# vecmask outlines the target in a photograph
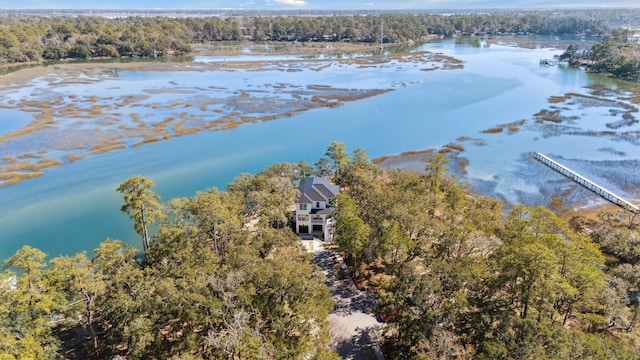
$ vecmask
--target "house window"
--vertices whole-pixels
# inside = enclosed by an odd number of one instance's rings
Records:
[[[320,208],[320,202],[316,202],[316,208]]]
[[[307,204],[300,204],[300,207],[299,205],[300,210],[307,210]]]
[[[298,215],[298,217],[297,217],[299,222],[305,222],[309,221],[309,216],[307,215]]]

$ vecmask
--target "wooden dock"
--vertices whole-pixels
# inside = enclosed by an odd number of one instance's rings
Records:
[[[581,175],[539,152],[535,152],[533,156],[537,160],[561,174],[569,178],[578,184],[593,192],[611,203],[631,212],[638,214],[640,213],[640,208],[621,197]]]

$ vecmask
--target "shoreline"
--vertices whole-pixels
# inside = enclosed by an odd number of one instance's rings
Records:
[[[118,62],[118,58],[90,58],[88,62],[71,60],[65,63],[52,64],[42,63],[25,63],[28,67],[0,75],[0,84],[5,86],[18,85],[37,77],[44,76],[49,72],[48,68],[66,67],[80,71],[113,70],[168,71],[174,70],[178,71],[190,70],[178,59],[199,56],[244,56],[321,55],[363,54],[380,51],[378,43],[339,42],[256,42],[250,41],[242,42],[222,41],[203,44],[191,44],[193,51],[185,56],[177,57],[163,57],[161,63],[151,58],[139,61]],[[487,39],[489,44],[504,45],[531,49],[541,47],[564,49],[569,42],[565,41],[542,41],[534,39],[507,37],[495,37]],[[408,48],[400,53],[408,53],[409,50],[438,37],[437,35],[429,35],[412,45],[401,43],[385,43],[384,48],[395,50],[402,47]],[[23,65],[21,64],[7,64],[0,67],[5,68]]]
[[[557,194],[552,196],[550,203],[545,206],[561,217],[567,220],[574,218],[582,218],[594,221],[599,221],[598,216],[601,212],[609,212],[613,214],[626,211],[624,209],[608,202],[597,195],[585,190],[583,196],[575,201],[570,201],[575,199],[559,192],[553,192],[553,188],[549,188],[551,193]],[[425,160],[437,153],[445,155],[451,161],[447,164],[450,169],[449,174],[455,177],[466,173],[465,167],[468,163],[468,160],[462,156],[462,152],[452,151],[448,146],[444,146],[439,149],[431,148],[422,150],[406,151],[396,155],[388,155],[382,156],[372,159],[373,163],[382,168],[398,168],[410,170],[418,172],[423,172]],[[567,179],[562,181],[571,185],[574,191],[584,191],[579,185]],[[472,189],[473,192],[480,195],[500,198],[499,196],[488,194],[484,194],[480,191]],[[506,199],[501,199],[506,209],[513,204],[509,202],[505,203]],[[637,189],[640,193],[640,184]]]
[[[27,235],[35,239],[48,239],[46,234],[54,226],[60,229],[82,227],[90,222],[84,220],[90,218],[89,211],[76,211],[76,209],[90,209],[101,216],[102,222],[117,224],[122,214],[117,211],[118,207],[107,201],[116,197],[113,190],[116,181],[136,173],[146,174],[162,185],[158,192],[163,194],[163,198],[169,199],[177,196],[181,196],[216,185],[219,178],[229,179],[219,183],[221,187],[232,181],[233,177],[244,171],[260,171],[257,162],[267,162],[259,159],[252,160],[264,154],[269,154],[269,163],[286,160],[291,161],[297,161],[303,158],[313,161],[324,152],[327,144],[336,140],[344,142],[350,147],[359,146],[370,148],[371,159],[379,155],[399,153],[409,149],[419,149],[440,146],[450,143],[458,144],[466,149],[459,156],[468,157],[471,162],[466,170],[474,177],[475,167],[485,163],[477,161],[481,159],[473,154],[476,148],[483,150],[481,143],[476,144],[476,140],[487,140],[487,146],[493,147],[495,142],[503,140],[509,135],[512,139],[527,131],[529,126],[535,124],[534,114],[543,109],[556,110],[550,107],[569,107],[571,102],[580,100],[576,98],[563,100],[568,104],[558,105],[549,103],[547,99],[556,93],[552,92],[547,96],[541,97],[531,109],[523,113],[519,111],[516,116],[484,117],[480,126],[474,126],[472,132],[462,127],[455,127],[449,130],[439,131],[432,127],[430,128],[447,136],[433,136],[434,141],[417,139],[402,143],[402,137],[397,138],[398,144],[388,148],[380,148],[377,142],[366,142],[358,143],[351,140],[361,136],[350,129],[362,130],[364,135],[370,126],[363,119],[357,124],[351,124],[346,121],[342,122],[332,121],[331,131],[320,134],[328,140],[316,141],[315,145],[320,151],[310,152],[306,155],[298,155],[295,151],[279,152],[280,147],[287,146],[286,140],[277,142],[268,141],[255,145],[256,150],[267,150],[259,153],[249,150],[254,147],[251,142],[272,134],[265,131],[272,128],[268,123],[252,124],[228,133],[229,137],[235,138],[234,133],[245,133],[249,135],[237,138],[244,141],[226,142],[227,133],[211,134],[206,133],[169,141],[176,146],[165,146],[163,142],[131,151],[140,154],[140,158],[129,155],[129,150],[123,151],[115,151],[109,155],[92,156],[72,164],[65,162],[65,167],[56,167],[45,171],[46,175],[38,179],[25,181],[15,187],[6,187],[7,203],[7,215],[4,219],[3,226],[6,230],[3,236],[7,239],[7,246],[11,247],[12,241],[18,241],[22,245],[21,239]],[[55,92],[67,94],[66,99],[71,95],[77,95],[72,108],[66,108],[66,104],[69,100],[54,106],[63,110],[67,113],[76,113],[80,107],[90,110],[94,109],[98,110],[102,100],[96,102],[91,99],[92,95],[97,95],[104,99],[114,96],[113,102],[124,105],[122,110],[114,109],[107,114],[119,116],[116,111],[126,117],[131,113],[138,113],[140,122],[134,125],[144,122],[148,124],[149,120],[158,121],[175,113],[176,120],[171,124],[178,124],[179,120],[184,120],[188,123],[190,113],[200,113],[200,106],[205,105],[210,113],[220,107],[215,104],[208,105],[198,101],[192,101],[196,96],[219,97],[215,94],[229,93],[238,87],[233,84],[234,79],[251,78],[265,76],[265,81],[250,81],[250,90],[247,97],[252,98],[272,93],[274,91],[288,91],[295,88],[288,86],[283,89],[279,81],[289,81],[292,85],[307,84],[329,83],[338,84],[325,79],[335,79],[337,75],[341,75],[345,73],[338,66],[334,69],[326,69],[326,73],[311,71],[292,73],[278,71],[268,75],[257,73],[249,72],[238,75],[227,73],[213,74],[202,81],[193,81],[207,74],[195,72],[191,74],[174,73],[172,74],[156,73],[152,76],[160,81],[140,85],[118,84],[117,82],[103,86],[73,85],[50,89]],[[403,105],[398,100],[417,100],[411,102],[411,109],[424,109],[419,100],[427,97],[403,97],[401,92],[412,93],[416,90],[431,89],[423,94],[430,94],[440,91],[438,86],[449,84],[449,77],[464,77],[464,73],[443,73],[439,71],[435,73],[420,73],[416,72],[407,73],[412,77],[423,75],[424,81],[418,86],[413,86],[409,81],[407,90],[402,89],[384,96],[381,103],[377,99],[364,100],[368,103],[384,104],[383,111],[389,111],[389,119],[394,119],[392,112],[396,104]],[[283,127],[279,126],[275,122],[273,127],[279,129],[289,125],[294,129],[299,126],[305,129],[311,129],[315,126],[323,126],[323,119],[331,120],[340,119],[350,120],[351,112],[348,108],[352,108],[366,110],[365,115],[375,117],[374,108],[370,106],[363,106],[352,104],[347,107],[329,111],[325,110],[312,111],[310,116],[300,116],[307,121],[297,122],[287,119],[283,120]],[[96,244],[103,236],[109,236],[113,238],[127,238],[133,235],[119,229],[104,229],[101,223],[96,223],[95,230],[89,229],[75,241],[79,244],[96,240]],[[160,94],[164,99],[139,100],[139,98],[133,98],[128,102],[124,102],[123,95],[135,93],[142,95],[141,88],[154,88],[153,94]],[[26,89],[19,93],[15,90],[6,91],[10,96],[5,101],[12,99],[19,101],[21,97],[28,96],[33,99],[31,89]],[[51,223],[44,222],[36,227],[29,225],[37,215],[51,213]],[[412,129],[414,123],[410,121],[402,122],[402,131],[398,130],[397,134],[408,134],[419,136],[416,131]],[[379,73],[378,69],[362,72],[355,72],[355,66],[351,66],[347,73],[352,74],[353,78],[359,78],[363,75],[369,76]],[[527,68],[531,67],[548,73],[556,69],[544,67],[538,68],[538,55],[529,56],[531,61]],[[496,127],[501,123],[506,125],[499,127],[503,130],[495,135],[481,133],[482,130]],[[107,181],[94,179],[99,172],[118,174]],[[604,106],[601,112],[606,114],[607,121],[615,122],[622,115],[617,113],[616,117],[609,116],[609,106]],[[163,113],[152,118],[144,114],[157,112],[153,107],[156,102]],[[150,105],[146,107],[127,108],[132,103],[140,103]],[[523,51],[516,49],[507,49],[499,47],[499,52],[508,51],[519,53]],[[390,123],[382,118],[375,123],[383,127]],[[234,100],[241,101],[246,98],[238,91]],[[531,179],[530,172],[526,171],[522,177],[523,181]],[[47,88],[47,82],[38,81],[38,88]],[[380,136],[371,137],[374,141],[388,134],[379,130]],[[201,88],[207,93],[198,91],[190,95],[180,95]],[[399,115],[406,119],[410,119],[413,112],[401,112],[407,116]],[[432,81],[432,74],[441,77],[442,81],[438,82]],[[177,99],[182,99],[181,103],[173,107],[172,100]],[[108,89],[109,91],[101,95],[102,91],[91,91],[91,89]],[[556,126],[555,122],[550,119],[545,126]],[[527,124],[520,125],[518,121],[527,117]],[[542,167],[533,167],[541,173],[548,170]],[[305,141],[300,137],[293,133],[293,138],[297,141]],[[395,62],[387,71],[395,73]],[[48,251],[59,251],[55,246],[49,246]],[[448,122],[436,122],[446,129]],[[5,118],[11,121],[12,113],[7,112]],[[131,230],[130,224],[126,223],[121,228]],[[187,115],[185,119],[180,119],[180,114],[186,111]],[[94,158],[98,158],[95,164],[100,166],[104,165],[104,169],[94,166]],[[67,186],[82,181],[82,186]],[[637,152],[631,149],[625,153],[632,155]],[[518,160],[517,165],[531,166]],[[473,64],[473,58],[463,58],[469,60],[469,66]],[[165,155],[169,155],[170,163],[163,159]],[[177,89],[175,94],[166,93],[172,89]],[[584,98],[580,101],[591,102],[591,99]],[[38,155],[37,148],[33,148],[33,154]],[[355,85],[349,77],[345,81]],[[565,126],[573,124],[569,121],[562,124]],[[269,87],[256,85],[270,83]],[[473,116],[476,112],[467,112],[463,115],[469,114]],[[466,135],[469,139],[463,139],[460,135]],[[86,111],[82,114],[91,115],[90,111]],[[189,152],[177,151],[188,148]],[[388,82],[376,82],[373,84],[384,84]],[[331,113],[340,113],[334,118]],[[221,141],[210,141],[211,137]],[[115,213],[113,219],[109,217],[111,213]],[[52,156],[58,154],[50,153],[45,156]],[[590,138],[584,137],[585,141],[590,141]],[[319,67],[316,63],[310,67]],[[504,167],[495,171],[504,171]],[[81,175],[75,180],[75,174]],[[190,107],[186,108],[187,103],[191,103]],[[29,119],[34,114],[27,114]],[[118,127],[120,122],[111,127]],[[418,164],[423,169],[425,164]],[[123,72],[125,79],[129,76]],[[35,100],[41,97],[36,94]],[[576,120],[576,128],[580,120]],[[488,167],[487,172],[494,169]],[[11,152],[2,151],[7,155]],[[133,119],[128,119],[130,125]],[[47,91],[47,98],[51,97]],[[186,177],[182,173],[191,175]],[[86,124],[85,119],[80,120]],[[302,90],[307,90],[305,85]],[[245,160],[247,165],[242,165]],[[177,129],[185,129],[184,126]],[[233,147],[227,147],[226,143]],[[370,136],[365,135],[367,140]],[[413,63],[408,65],[414,67]],[[415,117],[419,120],[425,119]],[[455,122],[450,125],[455,126]],[[243,130],[248,127],[248,131]],[[340,138],[344,134],[345,138]]]
[[[0,186],[10,186],[21,180],[43,175],[46,168],[80,160],[95,153],[100,153],[167,139],[205,130],[225,130],[249,122],[272,120],[314,108],[309,105],[298,110],[276,113],[260,117],[245,116],[241,113],[215,120],[211,123],[193,127],[187,124],[188,118],[165,119],[159,122],[167,128],[153,126],[130,128],[125,130],[138,131],[137,136],[142,138],[139,142],[127,143],[127,136],[112,136],[104,141],[89,145],[90,151],[79,154],[69,154],[62,161],[46,158],[44,154],[24,154],[18,157],[6,156],[0,164]],[[258,70],[266,65],[287,66],[294,63],[319,63],[332,61],[369,66],[393,60],[402,61],[403,56],[416,53],[402,52],[398,54],[362,55],[367,60],[359,63],[357,58],[329,59],[246,60],[205,63],[177,62],[169,61],[111,62],[73,62],[32,67],[19,70],[15,72],[0,76],[0,84],[17,88],[39,77],[45,77],[53,73],[80,74],[98,75],[110,71],[232,71],[252,69]],[[197,49],[191,56],[219,56],[310,55],[356,53],[370,52],[377,50],[375,44],[346,43],[270,43],[266,44],[252,43],[214,43]],[[446,154],[455,160],[455,171],[460,174],[464,174],[466,165],[469,161],[463,156],[464,147],[456,142],[443,145],[440,149],[408,150],[400,154],[383,156],[372,160],[378,164],[391,161],[394,167],[415,167],[418,162],[412,157],[437,152]],[[340,106],[340,102],[353,101],[366,97],[378,95],[380,89],[370,95],[338,98],[334,95],[327,93],[324,100],[313,106]],[[514,132],[524,125],[523,120],[511,123],[498,125],[494,128],[485,130],[486,134],[506,132]],[[596,203],[568,198],[564,200],[579,208],[585,205],[589,208],[602,206]],[[38,131],[38,126],[49,127],[52,116],[44,116],[40,125],[34,124],[34,131]],[[451,62],[450,67],[442,66],[441,70],[461,65],[450,59],[437,59],[440,64]],[[0,141],[7,141],[7,133],[0,135]],[[466,141],[482,141],[478,139],[457,140],[460,144]],[[188,105],[206,107],[211,105],[202,103]],[[550,121],[559,119],[548,119],[540,114],[541,120]],[[549,99],[549,105],[559,101],[559,99]],[[179,102],[168,106],[188,106]],[[321,71],[323,65],[318,65],[317,71]],[[416,166],[421,169],[423,162]],[[244,51],[249,47],[249,55]],[[432,54],[435,59],[438,54]]]
[[[72,60],[65,63],[48,64],[44,63],[37,63],[23,64],[30,66],[23,69],[19,69],[0,76],[0,84],[5,86],[18,85],[38,77],[47,75],[51,68],[66,68],[78,71],[123,70],[158,71],[187,70],[186,63],[179,59],[200,56],[237,56],[294,55],[332,55],[365,53],[377,50],[377,45],[368,43],[330,42],[297,43],[281,42],[267,42],[263,43],[245,42],[221,42],[206,44],[192,44],[195,50],[186,56],[176,57],[163,57],[161,61],[155,61],[151,58],[137,61],[118,62],[119,58],[97,58],[87,59],[89,62]],[[402,45],[396,43],[386,44],[390,48]],[[6,68],[22,64],[8,64],[0,66]],[[240,63],[243,61],[229,61],[229,63]],[[260,61],[251,62],[258,66]],[[102,60],[113,60],[113,62],[106,61]]]
[[[482,131],[475,137],[461,136],[452,142],[428,149],[410,150],[373,159],[374,163],[384,168],[397,167],[423,172],[426,159],[436,153],[445,154],[449,159],[450,175],[462,178],[473,188],[475,193],[498,198],[505,204],[527,203],[533,206],[542,205],[559,214],[587,214],[594,219],[600,208],[620,209],[583,187],[540,166],[533,159],[530,152],[521,154],[520,165],[509,174],[518,179],[528,179],[529,190],[517,189],[506,195],[500,187],[501,179],[484,179],[467,174],[467,165],[477,160],[471,155],[465,155],[466,145],[486,146],[496,140],[496,136],[507,136],[522,132],[533,139],[548,136],[576,135],[595,139],[608,139],[638,145],[637,130],[632,130],[640,121],[636,116],[640,109],[640,91],[634,83],[608,90],[601,85],[591,85],[584,88],[584,93],[567,93],[562,96],[551,96],[547,101],[548,107],[521,120],[495,125]],[[592,160],[568,157],[555,154],[563,164],[573,169],[585,169],[587,175],[605,187],[615,189],[630,202],[637,202],[640,192],[639,159],[633,156],[633,152],[625,153],[610,147],[603,147],[597,150],[619,157]],[[600,120],[601,129],[582,129],[579,124],[582,119],[588,120],[589,109],[608,109],[608,116]],[[532,191],[532,186],[538,190]],[[577,110],[582,114],[576,115]]]
[[[317,58],[267,59],[258,58],[249,60],[243,57],[226,61],[204,62],[183,61],[99,62],[74,62],[25,68],[0,77],[0,85],[4,85],[5,97],[0,108],[32,113],[30,122],[0,135],[0,143],[15,143],[16,147],[0,158],[0,186],[11,186],[28,179],[44,175],[43,169],[81,160],[88,156],[169,139],[206,130],[217,131],[230,129],[243,124],[277,119],[321,107],[334,107],[394,90],[399,85],[387,84],[381,87],[342,88],[324,84],[308,84],[303,87],[284,83],[263,85],[268,91],[245,87],[212,87],[176,88],[179,84],[172,80],[162,89],[145,89],[140,93],[111,96],[72,94],[54,91],[56,87],[99,83],[117,76],[119,71],[172,72],[182,71],[195,72],[277,71],[294,72],[309,70],[319,72],[329,67],[350,66],[364,70],[394,62],[406,67],[415,66],[422,70],[448,70],[462,68],[462,63],[457,59],[425,51],[371,54],[373,45],[345,44],[338,48],[326,49],[320,46],[298,46],[308,53],[318,54],[326,50],[338,54],[351,53],[359,56]],[[178,96],[168,103],[148,102],[154,94],[174,92],[203,95],[191,99]],[[35,94],[11,98],[10,91],[33,85],[36,80],[44,84],[34,87]],[[291,48],[287,46],[267,55],[291,54]],[[213,49],[228,54],[238,51],[237,46],[229,46],[223,50]],[[16,144],[43,143],[35,150]],[[76,121],[85,126],[75,127],[66,120]],[[148,111],[159,112],[154,118],[148,118]],[[62,151],[64,155],[50,156],[51,151]],[[210,54],[212,50],[201,49],[198,54]]]

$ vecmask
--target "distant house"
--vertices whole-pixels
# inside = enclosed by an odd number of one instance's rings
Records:
[[[333,236],[333,215],[335,212],[335,208],[331,200],[339,193],[339,187],[332,184],[328,179],[321,177],[308,177],[301,180],[299,186],[300,194],[295,203],[296,207],[295,213],[296,227],[296,233],[303,237],[316,237],[322,239],[327,242],[332,242]]]

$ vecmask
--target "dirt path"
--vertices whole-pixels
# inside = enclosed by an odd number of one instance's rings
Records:
[[[376,302],[374,295],[365,293],[358,290],[349,277],[341,276],[339,272],[341,259],[335,251],[315,248],[314,261],[322,268],[326,278],[326,284],[330,289],[335,306],[329,317],[331,331],[336,350],[343,359],[363,360],[368,359],[376,359],[376,345],[381,324],[377,322],[372,310]]]

